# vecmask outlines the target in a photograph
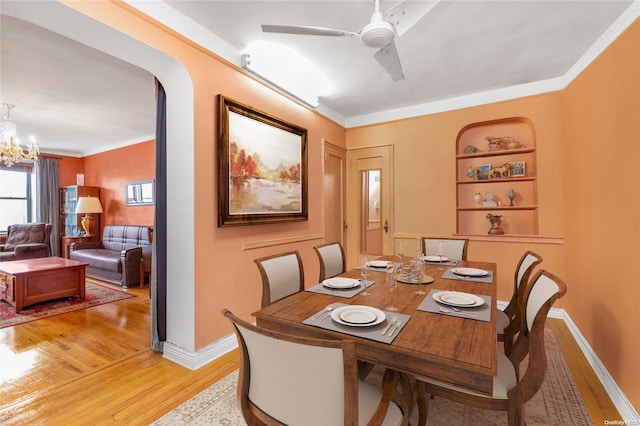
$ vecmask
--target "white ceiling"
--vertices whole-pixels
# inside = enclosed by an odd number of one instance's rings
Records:
[[[486,95],[521,88],[530,93],[561,88],[572,74],[638,15],[638,4],[630,1],[442,1],[396,42],[405,75],[405,80],[393,82],[373,58],[376,49],[364,47],[356,37],[325,37],[262,33],[260,24],[305,25],[356,31],[369,22],[374,3],[368,0],[348,1],[130,1],[129,3],[238,65],[241,52],[248,42],[259,39],[282,43],[299,51],[320,68],[332,83],[334,92],[321,99],[319,110],[347,127],[424,111],[426,105],[449,102],[454,99],[498,100]],[[23,142],[33,132],[45,151],[85,155],[153,138],[155,120],[153,76],[146,71],[27,22],[5,15],[5,10],[37,6],[37,2],[1,1],[0,97],[2,102],[15,103],[14,118]],[[381,1],[383,12],[396,1]]]

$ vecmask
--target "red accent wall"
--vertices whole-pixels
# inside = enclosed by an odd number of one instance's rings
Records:
[[[59,178],[61,187],[77,185],[77,174],[81,173],[85,175],[85,185],[99,187],[101,201],[104,212],[101,217],[101,225],[110,224],[153,225],[154,219],[155,206],[125,206],[125,183],[134,181],[155,179],[155,140],[148,141],[80,158],[62,156],[60,162]]]

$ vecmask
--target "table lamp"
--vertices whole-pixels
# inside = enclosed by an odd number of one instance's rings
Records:
[[[82,219],[82,226],[85,231],[85,235],[88,237],[92,237],[94,234],[92,233],[93,227],[95,223],[95,219],[90,215],[96,213],[102,213],[103,211],[99,198],[95,197],[87,196],[89,197],[80,197],[77,204],[76,211],[77,214],[86,214]]]

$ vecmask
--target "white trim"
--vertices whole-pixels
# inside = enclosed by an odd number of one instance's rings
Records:
[[[615,381],[579,330],[575,323],[571,319],[564,309],[556,308],[552,308],[548,317],[559,318],[564,320],[570,331],[605,389],[607,393],[616,407],[625,423],[623,424],[638,424],[640,416],[626,396],[619,387]]]
[[[238,347],[236,336],[232,333],[216,341],[210,345],[195,352],[191,351],[171,343],[167,342],[163,345],[163,357],[192,370],[196,370],[201,367],[213,361]]]

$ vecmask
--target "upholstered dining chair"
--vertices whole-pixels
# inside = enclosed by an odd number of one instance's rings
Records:
[[[509,353],[515,334],[520,330],[521,312],[525,291],[531,274],[535,266],[542,262],[542,257],[532,251],[528,251],[523,254],[518,263],[514,275],[514,289],[510,301],[504,310],[497,309],[497,313],[496,318],[497,324],[496,328],[498,341],[504,341],[505,352]]]
[[[342,245],[338,242],[331,243],[315,246],[314,248],[319,258],[320,265],[319,282],[321,282],[326,279],[334,277],[346,271],[346,264],[344,251]]]
[[[443,241],[444,245],[444,252],[443,256],[451,260],[467,260],[467,253],[468,239],[456,238],[446,238],[424,237],[422,239],[422,245],[425,255],[431,255],[435,256],[438,255],[438,241]]]
[[[274,302],[304,289],[304,272],[301,258],[298,251],[293,251],[269,256],[253,260],[258,266],[261,275],[263,287],[261,305],[263,308]]]
[[[493,380],[493,395],[485,395],[472,390],[422,377],[418,378],[417,383],[419,414],[419,426],[427,423],[429,394],[446,398],[450,400],[482,409],[507,411],[508,426],[518,426],[525,425],[525,403],[535,395],[544,381],[547,363],[546,358],[544,336],[544,328],[547,315],[554,302],[565,294],[567,289],[563,281],[545,270],[539,270],[525,292],[524,315],[520,330],[509,356],[499,351],[497,353],[497,374]],[[521,362],[528,356],[527,368],[522,375],[518,374]]]
[[[238,386],[238,401],[245,420],[250,425],[324,426],[329,425],[408,425],[408,417],[391,398],[395,375],[390,371],[385,372],[383,388],[358,380],[355,343],[349,340],[326,340],[298,337],[257,327],[236,317],[226,309],[221,312],[232,322],[241,352]]]

